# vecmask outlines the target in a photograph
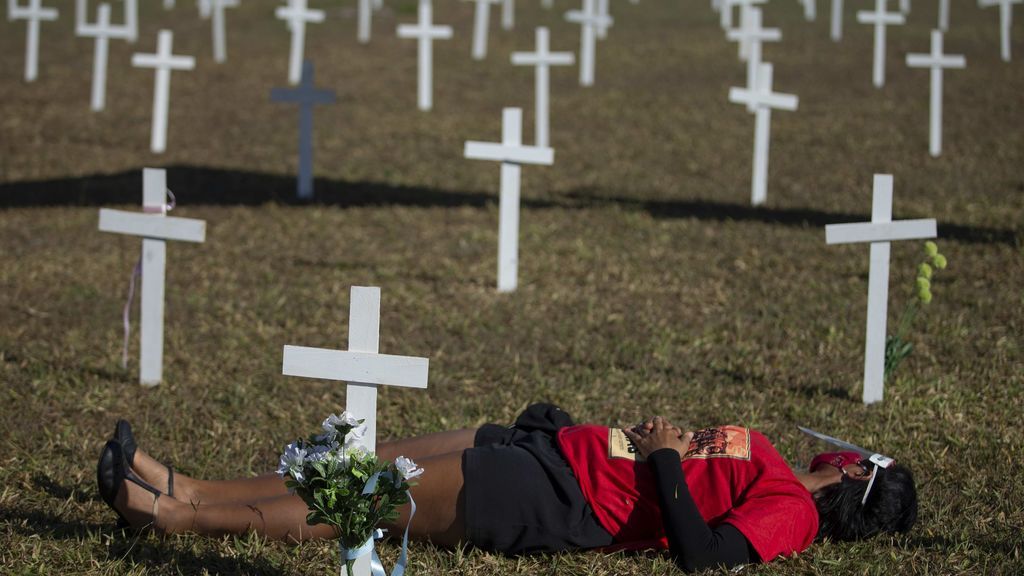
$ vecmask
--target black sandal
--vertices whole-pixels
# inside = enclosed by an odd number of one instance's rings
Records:
[[[114,435],[111,438],[119,443],[129,466],[133,466],[137,446],[130,423],[126,420],[120,418],[115,425]],[[167,490],[166,494],[172,498],[174,495],[174,471],[171,466],[164,464],[168,472]]]
[[[124,481],[131,481],[154,495],[152,515],[155,520],[159,498],[163,493],[136,475],[131,469],[122,446],[115,440],[111,440],[106,443],[101,454],[97,469],[97,478],[100,495],[108,506],[115,511],[119,518],[118,527],[129,527],[129,523],[122,513],[114,506],[114,502]],[[173,486],[173,474],[169,479],[169,486]]]

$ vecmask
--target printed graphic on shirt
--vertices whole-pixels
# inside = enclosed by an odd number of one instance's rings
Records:
[[[627,459],[632,461],[641,462],[646,461],[638,452],[637,448],[621,429],[615,428],[609,428],[608,447],[608,455],[609,459]]]
[[[692,459],[728,458],[744,460],[750,460],[750,433],[748,428],[733,426],[723,426],[696,431],[688,449],[683,459]]]

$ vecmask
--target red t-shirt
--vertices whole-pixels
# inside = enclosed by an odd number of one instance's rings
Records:
[[[799,481],[769,441],[759,432],[735,426],[724,426],[697,431],[681,463],[687,485],[695,503],[705,521],[713,528],[727,522],[744,534],[763,562],[802,551],[810,545],[818,531],[818,514],[811,495]],[[668,548],[652,471],[620,429],[591,425],[579,425],[560,429],[558,442],[599,522],[615,539],[615,549]]]

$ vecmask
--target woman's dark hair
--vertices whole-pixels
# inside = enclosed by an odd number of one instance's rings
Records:
[[[841,482],[825,487],[814,496],[819,515],[818,539],[827,538],[844,541],[866,539],[881,533],[907,532],[914,524],[917,516],[917,498],[915,484],[911,471],[906,467],[894,464],[888,468],[877,468],[877,476],[866,503],[861,504],[868,482],[843,476]]]

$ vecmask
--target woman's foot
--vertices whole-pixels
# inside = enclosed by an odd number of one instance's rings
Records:
[[[120,485],[113,507],[125,518],[132,528],[140,529],[150,528],[161,534],[169,534],[183,531],[178,522],[188,505],[162,494],[155,494],[137,483],[126,479]]]
[[[186,476],[173,472],[173,469],[151,457],[141,449],[136,449],[132,470],[142,479],[171,498],[186,503],[198,503],[198,497],[192,479]]]

